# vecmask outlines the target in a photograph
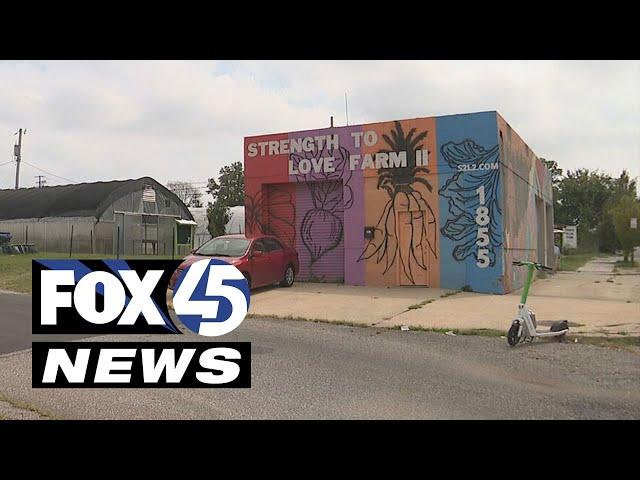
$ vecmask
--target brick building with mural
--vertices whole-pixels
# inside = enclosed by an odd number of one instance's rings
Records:
[[[296,248],[301,259],[298,280],[343,283],[354,285],[403,285],[460,289],[465,287],[477,292],[507,293],[522,286],[523,272],[510,264],[515,259],[553,264],[553,215],[550,176],[545,166],[518,135],[496,111],[423,118],[246,137],[244,141],[245,191],[245,229],[247,234],[260,233],[275,235],[283,242]]]

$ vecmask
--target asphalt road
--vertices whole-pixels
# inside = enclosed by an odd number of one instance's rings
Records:
[[[31,389],[31,356],[29,351],[0,357],[0,396],[15,405],[27,404],[56,418],[99,419],[348,419],[354,418],[433,419],[640,419],[640,356],[634,353],[573,343],[540,342],[509,348],[505,339],[473,336],[450,336],[434,333],[351,327],[318,323],[249,318],[235,331],[219,340],[252,342],[252,389]],[[103,336],[94,339],[107,341],[211,341],[204,337],[189,334],[181,336]],[[3,313],[2,339],[6,332],[6,317]],[[13,345],[23,345],[23,340],[12,340]]]
[[[31,331],[32,315],[31,296],[22,294],[0,293],[0,355],[21,350],[31,348],[31,341],[62,341],[73,340],[87,337],[87,335],[32,335]]]

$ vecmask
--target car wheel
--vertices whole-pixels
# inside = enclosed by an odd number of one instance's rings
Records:
[[[293,267],[290,265],[286,268],[283,280],[280,282],[280,286],[285,287],[290,287],[293,285],[295,277],[295,273]]]

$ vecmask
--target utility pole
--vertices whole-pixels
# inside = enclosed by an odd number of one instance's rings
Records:
[[[46,177],[42,175],[36,175],[35,178],[37,178],[38,186],[38,188],[41,188],[46,185]]]
[[[18,132],[19,137],[18,138],[18,144],[14,146],[14,155],[16,158],[16,172],[15,185],[15,189],[19,189],[19,175],[20,171],[21,151],[21,146],[23,131],[21,127]]]

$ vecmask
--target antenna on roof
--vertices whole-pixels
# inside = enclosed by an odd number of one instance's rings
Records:
[[[349,125],[348,120],[348,105],[347,96],[347,92],[345,92],[345,107],[346,123],[347,127]]]

